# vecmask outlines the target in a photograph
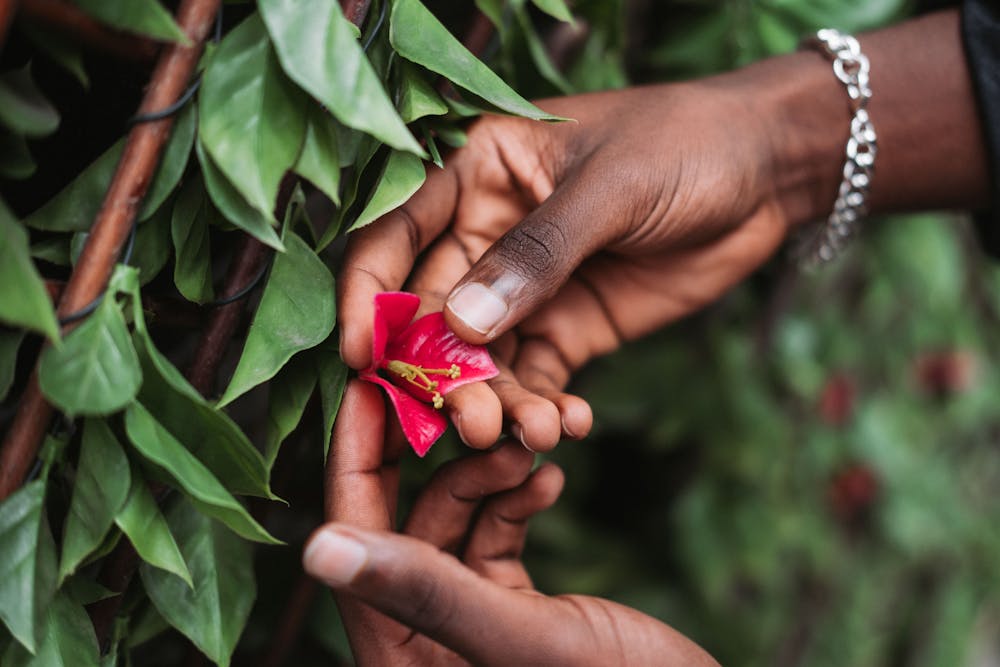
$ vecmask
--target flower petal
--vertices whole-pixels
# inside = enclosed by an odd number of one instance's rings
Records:
[[[363,373],[358,376],[364,380],[378,384],[384,388],[394,407],[404,434],[413,449],[422,458],[447,429],[447,421],[441,412],[407,394],[387,380],[373,373]]]
[[[431,378],[438,381],[438,390],[442,395],[459,386],[488,379],[497,375],[498,371],[485,347],[470,344],[462,340],[449,329],[441,312],[435,312],[427,315],[414,322],[397,336],[390,340],[385,350],[385,358],[398,360],[432,369],[446,369],[455,363],[461,370],[460,377],[453,379],[437,374]],[[431,394],[401,380],[399,385],[418,398],[429,401]]]
[[[409,325],[419,306],[420,298],[414,294],[402,292],[386,292],[377,294],[374,298],[374,307],[372,368],[377,368],[384,355],[388,343],[398,336]]]

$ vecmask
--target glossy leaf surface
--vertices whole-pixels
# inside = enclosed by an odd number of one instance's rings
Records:
[[[384,167],[377,185],[370,199],[348,231],[353,231],[367,225],[406,202],[424,182],[426,174],[422,159],[411,154],[399,151],[392,151]]]
[[[246,510],[226,489],[212,473],[178,442],[141,404],[132,403],[125,413],[126,430],[133,445],[147,460],[165,470],[186,493],[202,512],[220,520],[241,536],[254,541],[273,544],[280,543],[255,521]]]
[[[102,22],[121,30],[148,36],[159,40],[189,43],[188,39],[167,10],[156,0],[74,0],[79,7]]]
[[[189,566],[194,584],[193,589],[177,576],[146,565],[139,567],[142,581],[153,603],[164,619],[190,639],[203,652],[218,665],[228,665],[237,641],[247,620],[256,595],[256,584],[249,545],[220,524],[199,512],[189,503],[183,501],[175,504],[167,514],[169,525]]]
[[[56,405],[70,415],[104,415],[120,410],[136,395],[142,380],[141,370],[120,308],[112,295],[108,294],[94,312],[65,337],[61,347],[49,347],[42,353],[39,369],[39,382],[42,392]]]
[[[83,606],[74,600],[65,592],[60,592],[52,601],[45,613],[43,636],[34,656],[21,646],[14,644],[4,653],[2,662],[5,667],[97,667],[99,663],[98,645],[92,622]]]
[[[424,154],[396,111],[377,74],[357,40],[356,33],[349,21],[343,17],[338,0],[317,0],[306,3],[296,0],[261,0],[260,9],[284,69],[292,79],[322,103],[345,125],[369,133],[394,148]]]
[[[295,172],[312,183],[336,204],[340,201],[339,187],[340,179],[340,170],[336,121],[319,108],[310,107],[307,132],[302,151],[295,166]]]
[[[259,384],[273,377],[294,353],[313,347],[323,341],[333,329],[336,309],[333,277],[324,263],[301,238],[290,232],[285,236],[286,252],[276,256],[267,284],[248,334],[246,343],[232,379],[219,403],[225,405]]]
[[[211,209],[204,187],[200,182],[192,181],[184,186],[179,195],[173,209],[171,217],[171,236],[174,248],[174,282],[177,288],[185,298],[196,303],[204,303],[211,300],[214,295],[212,280],[209,229]]]
[[[9,286],[0,300],[0,321],[17,326],[30,328],[55,340],[59,338],[58,326],[51,301],[42,279],[32,261],[27,232],[14,218],[4,204],[0,201],[0,285]]]
[[[279,65],[259,16],[253,15],[231,31],[221,43],[206,68],[199,98],[199,138],[223,174],[248,203],[262,213],[270,214],[274,208],[279,186],[285,172],[293,167],[305,136],[304,98],[300,90],[286,78]]]
[[[121,446],[106,422],[94,419],[85,422],[80,455],[72,497],[65,525],[59,573],[60,582],[72,574],[84,559],[101,544],[128,496],[130,484],[130,474],[129,463]]]

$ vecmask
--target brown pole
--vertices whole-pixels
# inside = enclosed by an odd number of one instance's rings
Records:
[[[173,123],[173,118],[169,117],[158,121],[138,124],[129,133],[124,152],[91,230],[90,235],[61,299],[57,312],[61,317],[83,308],[103,292],[154,174]],[[155,69],[148,89],[139,110],[141,114],[160,110],[174,103],[184,92],[203,50],[203,43],[212,28],[221,0],[183,0],[177,14],[179,25],[192,42],[188,45],[173,44],[163,52]],[[0,501],[20,486],[36,454],[53,409],[38,390],[37,375],[33,374],[19,406],[18,412],[0,451]]]

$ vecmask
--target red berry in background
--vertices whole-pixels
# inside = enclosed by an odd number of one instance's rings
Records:
[[[924,391],[936,397],[942,398],[969,390],[974,381],[977,363],[975,356],[970,351],[954,349],[922,353],[914,363],[914,373],[919,387]]]
[[[847,527],[857,527],[867,518],[879,494],[880,484],[878,476],[869,466],[863,463],[852,463],[842,468],[833,474],[828,484],[827,493],[829,506],[834,515]]]
[[[845,374],[839,373],[831,376],[826,382],[821,391],[818,403],[818,407],[821,418],[824,422],[832,426],[842,426],[848,422],[853,412],[856,395],[856,387],[852,379]]]

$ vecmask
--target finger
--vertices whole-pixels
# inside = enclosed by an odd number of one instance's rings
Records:
[[[469,530],[472,519],[483,497],[520,486],[528,477],[535,457],[517,443],[508,442],[496,450],[456,460],[439,469],[415,502],[403,532],[447,551],[457,551]]]
[[[326,467],[326,514],[328,518],[376,529],[388,529],[392,526],[382,473],[385,426],[385,407],[383,398],[375,385],[355,379],[348,383],[335,425]]]
[[[459,336],[472,343],[488,343],[513,326],[557,292],[580,262],[610,240],[615,234],[615,221],[595,216],[594,211],[605,211],[609,208],[606,198],[618,194],[608,191],[607,185],[578,177],[570,177],[525,219],[497,240],[450,293],[445,311],[448,323]]]
[[[498,398],[503,410],[504,417],[509,423],[510,433],[528,449],[535,452],[542,452],[551,450],[558,444],[562,430],[560,412],[554,403],[524,388],[518,381],[510,369],[501,364],[497,364],[499,375],[487,382]]]
[[[493,390],[482,381],[458,387],[444,396],[445,407],[463,442],[470,447],[477,449],[485,449],[494,445],[500,436],[503,418],[501,404]]]
[[[512,370],[515,376],[524,388],[553,403],[559,411],[563,435],[575,439],[581,439],[588,435],[593,423],[593,416],[589,404],[579,397],[562,391],[569,379],[569,368],[553,344],[546,339],[530,339],[521,344]]]
[[[453,650],[476,665],[516,664],[521,665],[546,664],[546,656],[570,655],[578,643],[590,639],[579,636],[581,625],[566,623],[572,613],[568,605],[554,604],[546,598],[508,589],[480,577],[451,556],[416,538],[391,533],[370,531],[343,524],[328,524],[313,534],[302,559],[306,570],[335,589],[350,594],[406,625]]]
[[[397,290],[402,287],[418,255],[449,223],[454,212],[458,194],[456,170],[450,165],[443,170],[431,169],[423,185],[407,203],[352,235],[346,249],[338,285],[338,312],[341,329],[340,353],[351,368],[360,369],[370,365],[373,315],[373,297],[380,292]]]
[[[470,568],[496,583],[512,588],[526,588],[531,586],[531,581],[520,560],[526,537],[528,521],[531,517],[551,507],[557,500],[564,486],[563,472],[554,464],[548,463],[537,469],[521,486],[489,499],[478,517],[465,551],[464,559]]]

